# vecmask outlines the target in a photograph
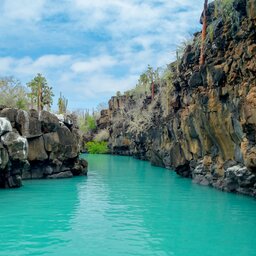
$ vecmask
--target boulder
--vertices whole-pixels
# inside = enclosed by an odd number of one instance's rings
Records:
[[[70,130],[73,126],[73,121],[72,116],[68,115],[65,115],[64,120],[63,124],[64,123]]]
[[[16,176],[12,176],[8,177],[8,181],[7,186],[10,188],[17,188],[22,186],[22,179],[20,175],[14,175]]]
[[[84,159],[79,159],[75,162],[74,166],[71,171],[74,176],[76,176],[87,175],[88,169],[87,170],[88,164],[88,162]]]
[[[0,136],[1,136],[6,133],[9,132],[13,131],[12,130],[12,127],[10,121],[5,118],[1,117],[0,118]]]
[[[31,110],[30,112],[29,123],[29,137],[38,137],[42,135],[42,125],[40,120],[39,122],[38,113],[36,110]]]
[[[28,155],[28,144],[26,139],[18,134],[18,133],[13,132],[9,132],[2,136],[2,140],[3,144],[7,147],[9,155],[9,157],[13,160],[26,160]]]
[[[189,81],[189,86],[192,87],[197,87],[202,85],[203,83],[202,78],[200,72],[194,72],[191,77]]]
[[[13,128],[15,128],[16,119],[17,115],[18,109],[10,108],[6,108],[1,111],[0,112],[0,117],[5,117],[10,121]]]
[[[24,163],[22,171],[22,179],[29,179],[33,178],[31,176],[31,167],[29,162],[28,161],[24,161]]]
[[[55,132],[56,131],[58,127],[60,127],[59,123],[59,119],[55,115],[51,113],[46,111],[42,111],[40,114],[39,120],[40,120],[42,125],[42,129],[43,133]]]
[[[32,175],[30,170],[25,170],[27,171],[23,171],[22,176],[22,180],[28,180],[32,179]]]
[[[30,117],[37,119],[39,119],[39,115],[38,111],[34,109],[30,109],[29,112]]]
[[[256,182],[256,175],[254,174],[245,167],[238,166],[234,166],[229,168],[225,171],[225,179],[227,183],[230,183],[237,184],[237,187],[252,187]]]
[[[64,114],[55,114],[55,115],[58,119],[60,123],[64,123]]]
[[[52,166],[48,165],[44,167],[44,175],[48,176],[49,175],[53,174],[54,170],[53,170]]]
[[[29,134],[29,116],[28,112],[27,112],[23,110],[18,110],[16,118],[16,127],[19,132],[22,136],[27,137]]]
[[[61,124],[63,124],[70,129],[72,128],[73,124],[73,116],[64,114],[55,114]]]
[[[3,145],[4,144],[0,143],[0,172],[5,169],[9,161],[9,157],[8,153],[6,149]]]
[[[67,159],[69,158],[73,158],[77,157],[79,150],[79,143],[74,135],[66,126],[62,126],[57,128],[57,131],[60,143],[59,152],[60,153],[58,158],[61,160]]]
[[[69,178],[73,177],[73,175],[71,171],[64,171],[66,172],[61,172],[56,174],[50,175],[47,176],[48,179],[56,179],[65,178]]]
[[[45,150],[43,136],[39,137],[28,139],[28,145],[29,149],[28,154],[28,160],[31,161],[43,161],[48,159],[48,156]]]
[[[52,133],[47,133],[43,135],[44,145],[46,151],[49,152],[56,152],[54,153],[58,152],[59,148],[59,146],[60,142],[59,137],[57,132],[50,132]]]
[[[20,187],[22,179],[61,178],[73,177],[73,175],[86,175],[87,171],[87,161],[78,161],[80,135],[76,125],[74,127],[74,117],[68,115],[63,117],[61,124],[56,116],[46,111],[42,111],[39,117],[37,110],[31,110],[27,112],[23,110],[13,109],[4,107],[0,109],[0,187]]]
[[[41,179],[45,177],[44,173],[43,168],[42,166],[38,166],[31,169],[31,178],[34,179]]]

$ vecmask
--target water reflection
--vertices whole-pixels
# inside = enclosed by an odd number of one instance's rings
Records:
[[[256,201],[250,198],[220,192],[209,188],[196,185],[189,180],[178,177],[175,173],[161,168],[153,167],[148,163],[127,157],[103,156],[85,156],[89,162],[89,176],[76,179],[49,181],[29,181],[19,190],[0,190],[0,242],[1,248],[0,255],[79,255],[94,256],[109,255],[113,256],[120,255],[191,255],[229,255],[250,256],[255,255],[256,247],[256,234],[254,229],[256,222],[255,214],[256,210]]]
[[[70,241],[64,234],[71,229],[70,221],[73,217],[76,209],[79,203],[77,187],[80,183],[84,183],[84,178],[77,179],[57,180],[41,180],[25,181],[22,188],[15,190],[0,190],[0,203],[1,207],[0,216],[0,242],[1,248],[0,255],[14,255],[47,255],[53,251],[53,247],[63,247]]]

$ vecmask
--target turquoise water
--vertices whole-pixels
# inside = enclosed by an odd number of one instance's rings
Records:
[[[88,177],[83,177],[61,180],[37,180],[24,182],[24,186],[20,189],[14,190],[0,190],[0,255],[8,256],[31,255],[47,255],[70,256],[74,255],[99,256],[153,255],[198,256],[216,255],[221,256],[247,256],[256,255],[256,201],[252,198],[220,192],[211,188],[195,185],[188,179],[180,178],[172,172],[161,168],[153,167],[148,163],[127,157],[104,156],[86,156],[90,165]]]

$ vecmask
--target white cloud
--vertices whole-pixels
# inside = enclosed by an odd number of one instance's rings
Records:
[[[99,71],[105,68],[112,67],[118,62],[112,57],[110,56],[99,56],[86,61],[79,61],[72,64],[71,69],[73,71],[76,73],[90,72]]]
[[[87,61],[80,58],[79,61],[75,56],[65,55],[45,55],[33,60],[29,57],[19,58],[0,58],[0,68],[2,75],[4,71],[6,76],[13,75],[23,81],[23,84],[30,81],[37,73],[42,73],[47,79],[52,87],[53,86],[56,98],[61,92],[69,98],[72,96],[74,99],[78,99],[82,97],[86,99],[90,98],[96,100],[98,95],[112,95],[119,90],[123,91],[126,90],[134,85],[137,79],[137,75],[127,75],[121,78],[118,78],[105,72],[104,67],[115,65],[116,61],[108,56],[97,56]]]
[[[92,1],[82,0],[64,0],[60,1],[52,0],[1,0],[0,5],[0,10],[2,14],[2,20],[0,24],[0,48],[3,55],[0,58],[0,75],[14,75],[25,83],[34,77],[39,72],[46,76],[53,87],[57,96],[61,90],[73,103],[78,102],[86,106],[86,102],[93,99],[96,106],[99,97],[105,97],[105,102],[109,96],[118,90],[123,91],[135,85],[138,75],[146,69],[148,64],[154,67],[163,66],[173,60],[176,45],[191,32],[191,29],[197,26],[202,7],[204,1],[192,0],[149,0],[145,1],[137,0],[96,0]]]
[[[3,18],[8,18],[14,20],[21,20],[28,21],[30,20],[35,21],[39,21],[41,18],[43,9],[45,2],[45,0],[33,0],[35,1],[27,0],[4,0],[3,5],[3,13],[5,17]]]
[[[40,68],[59,67],[61,65],[65,64],[65,63],[70,61],[71,57],[70,55],[46,55],[38,58],[33,64],[36,67]]]

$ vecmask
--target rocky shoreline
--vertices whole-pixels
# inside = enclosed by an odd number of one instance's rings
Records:
[[[155,95],[154,99],[149,95],[142,99],[135,99],[133,95],[125,95],[111,98],[108,109],[102,111],[98,124],[98,131],[105,129],[109,131],[110,137],[108,141],[111,154],[129,155],[148,161],[155,165],[173,169],[181,176],[191,178],[197,183],[214,187],[221,190],[243,194],[256,197],[256,39],[256,0],[235,0],[232,7],[234,11],[230,20],[225,20],[221,15],[217,16],[214,3],[209,3],[207,15],[208,25],[211,29],[206,41],[205,52],[205,62],[204,66],[199,65],[201,33],[196,33],[192,44],[187,45],[183,57],[178,61],[169,65],[172,75],[172,88],[167,91],[165,85],[155,85]]]
[[[13,188],[22,186],[22,180],[29,179],[41,179],[46,178],[50,179],[61,178],[67,178],[75,176],[87,174],[87,162],[79,157],[80,150],[79,145],[80,138],[75,118],[71,116],[58,116],[46,111],[39,113],[33,109],[28,112],[19,109],[7,108],[3,106],[0,109],[0,188]]]

